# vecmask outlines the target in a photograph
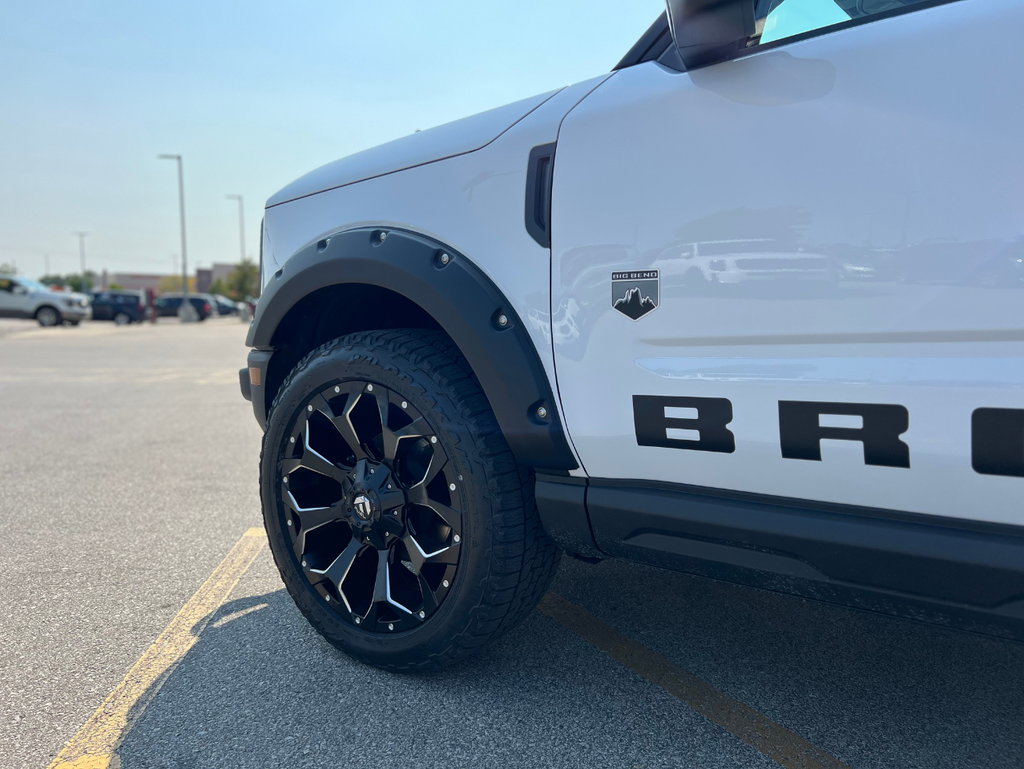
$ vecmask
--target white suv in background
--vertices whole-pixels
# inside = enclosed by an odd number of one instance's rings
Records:
[[[0,275],[0,317],[13,318],[36,319],[44,327],[56,326],[66,322],[76,326],[80,321],[91,317],[91,306],[87,297],[81,294],[58,292],[36,281],[27,278]]]

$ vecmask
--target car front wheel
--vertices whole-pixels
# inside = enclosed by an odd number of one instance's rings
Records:
[[[395,671],[422,671],[465,658],[521,621],[546,591],[559,563],[559,550],[542,531],[533,499],[531,473],[518,466],[468,365],[452,342],[439,331],[390,330],[356,333],[325,344],[301,360],[282,385],[271,407],[261,460],[261,491],[264,517],[272,552],[286,586],[302,613],[328,641],[360,660]]]
[[[60,314],[55,308],[48,306],[43,306],[37,311],[35,317],[40,326],[45,327],[52,327],[62,324],[62,319]]]

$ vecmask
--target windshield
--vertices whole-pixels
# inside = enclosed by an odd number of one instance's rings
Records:
[[[16,279],[19,284],[32,291],[43,292],[48,292],[52,290],[47,286],[34,280],[22,277]]]

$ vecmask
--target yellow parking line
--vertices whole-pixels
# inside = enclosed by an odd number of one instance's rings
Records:
[[[120,762],[115,752],[124,736],[184,656],[195,643],[212,616],[223,603],[259,553],[266,541],[264,529],[252,528],[247,531],[205,582],[183,607],[153,644],[134,665],[126,676],[52,762],[49,769],[117,769]]]
[[[787,769],[850,769],[847,765],[747,705],[716,688],[648,648],[621,633],[557,594],[549,592],[542,600],[539,607],[542,612],[627,667],[664,690]]]

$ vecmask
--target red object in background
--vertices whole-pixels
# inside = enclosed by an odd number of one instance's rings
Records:
[[[147,303],[146,311],[148,314],[150,321],[155,324],[157,321],[157,317],[155,305],[155,290],[151,288],[147,288],[145,291]]]

